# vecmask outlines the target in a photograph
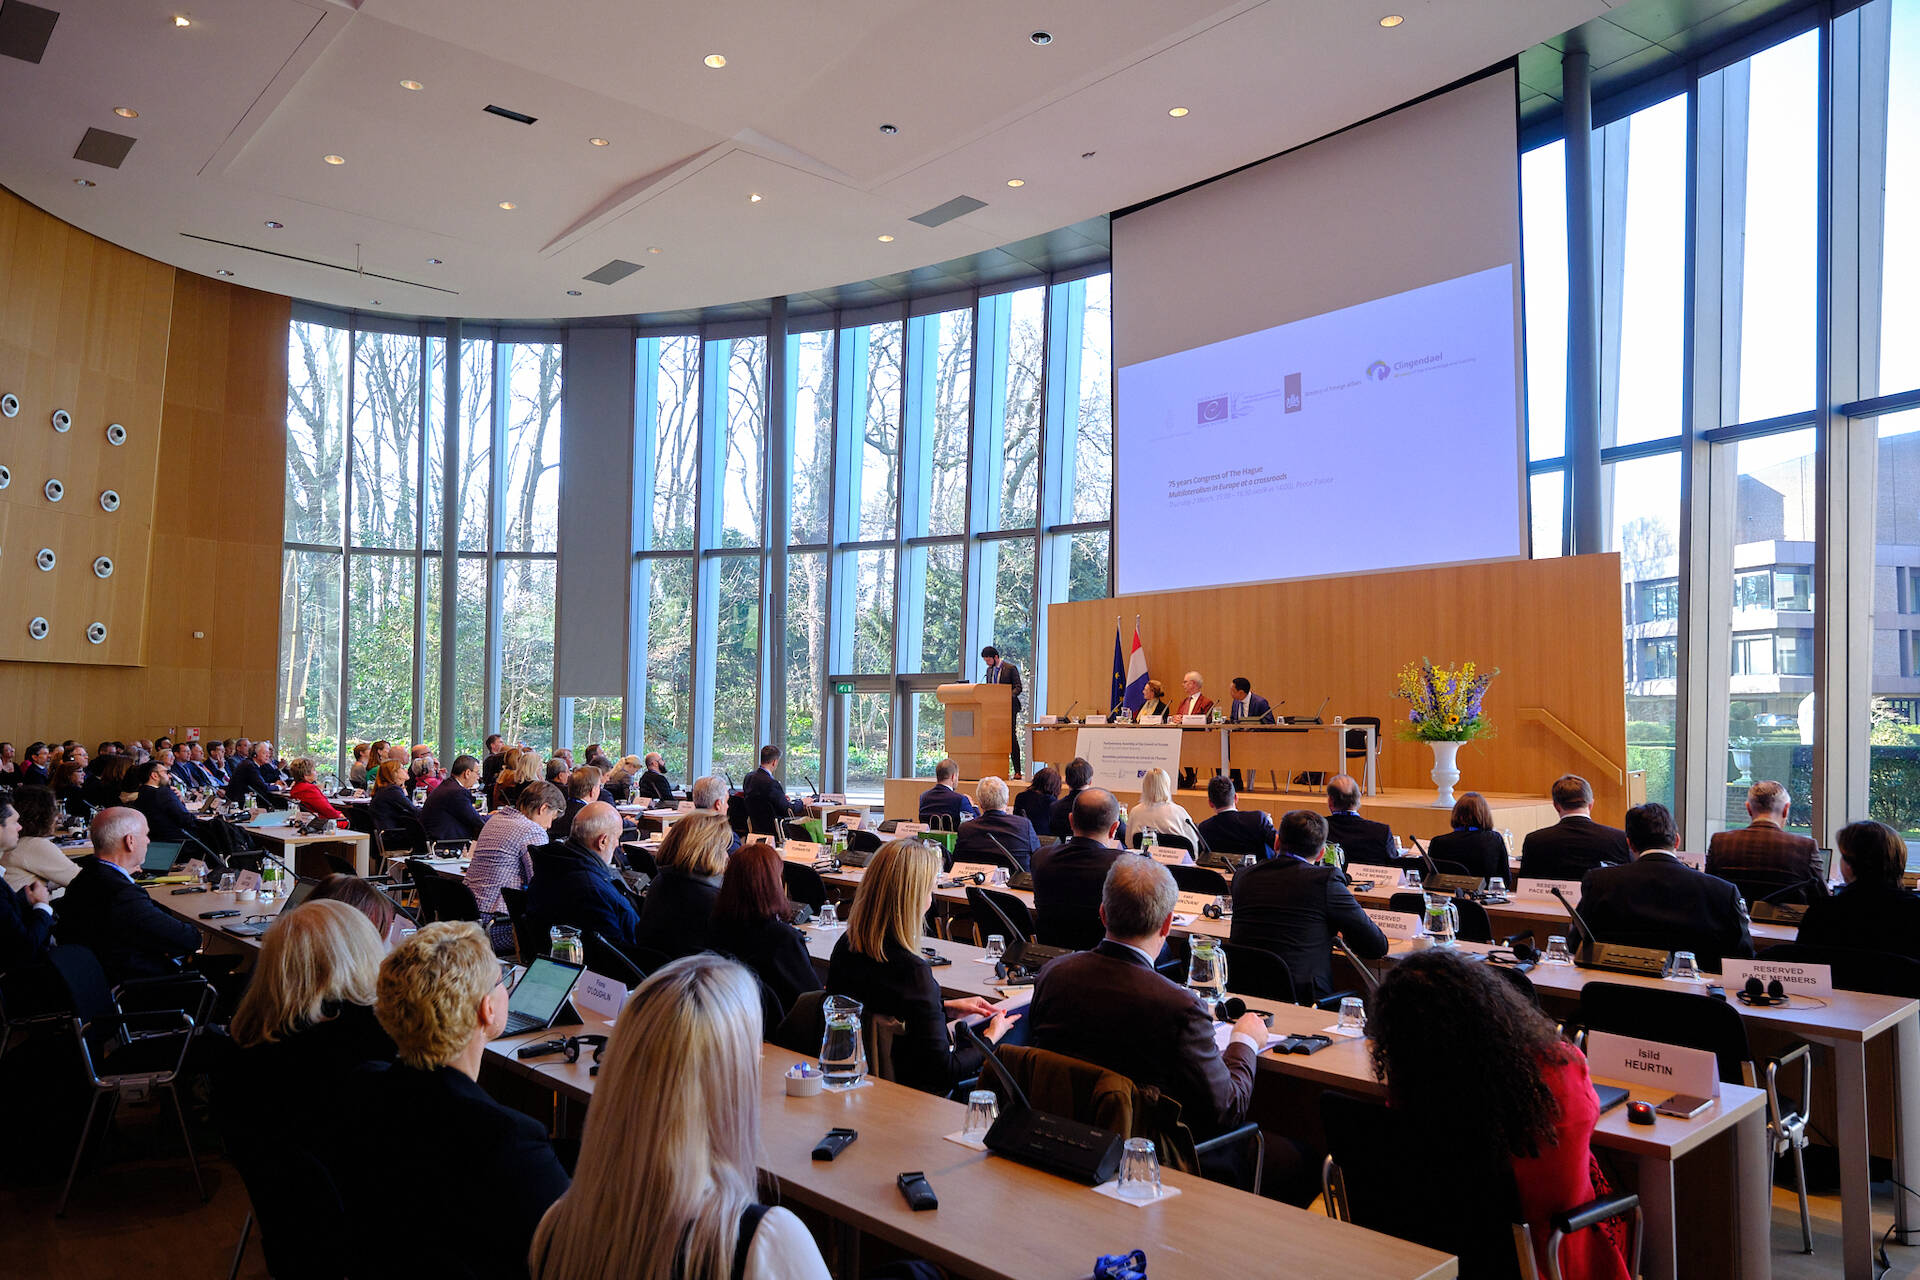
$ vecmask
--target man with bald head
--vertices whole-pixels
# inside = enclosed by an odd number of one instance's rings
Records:
[[[196,952],[202,943],[198,928],[162,909],[133,881],[133,872],[143,865],[149,841],[148,820],[137,810],[115,805],[94,816],[89,830],[95,856],[85,860],[58,906],[57,935],[62,943],[83,945],[95,952],[111,982],[177,973],[180,959]]]
[[[631,958],[638,945],[639,915],[612,867],[622,830],[622,819],[612,805],[597,801],[585,805],[575,816],[566,843],[536,847],[532,852],[533,875],[527,891],[527,910],[539,931],[559,924],[592,931]]]

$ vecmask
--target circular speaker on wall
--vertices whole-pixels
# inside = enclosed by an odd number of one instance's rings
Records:
[[[42,571],[50,571],[56,566],[56,553],[50,548],[42,547],[36,557],[36,563]]]
[[[52,426],[58,432],[64,433],[70,430],[72,423],[71,413],[64,409],[57,409],[52,415]]]
[[[104,623],[96,621],[88,625],[86,633],[87,639],[92,643],[96,645],[103,643],[107,634],[107,629]]]
[[[43,617],[35,617],[29,623],[28,629],[30,637],[36,641],[46,638],[50,631],[50,623]]]
[[[117,510],[120,504],[120,498],[116,490],[108,489],[102,492],[99,499],[100,505],[104,511],[111,513]]]
[[[109,557],[103,555],[96,558],[93,564],[93,570],[98,578],[105,579],[111,576],[114,568],[113,563]]]
[[[106,430],[106,437],[110,445],[117,446],[123,445],[127,438],[127,431],[123,425],[115,423],[108,426]]]
[[[11,478],[10,474],[10,470],[3,465],[0,465],[0,489],[5,489],[10,483]]]
[[[18,396],[12,393],[6,393],[0,396],[0,415],[9,418],[16,417],[20,409],[20,402]]]
[[[59,502],[64,494],[64,486],[57,478],[47,480],[44,490],[46,498],[51,502]]]

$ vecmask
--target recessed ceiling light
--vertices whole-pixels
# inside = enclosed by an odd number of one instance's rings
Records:
[[[1025,179],[1013,178],[1006,181],[1006,185],[1011,188],[1019,188],[1025,186]]]
[[[322,157],[325,163],[336,166],[345,164],[346,162],[343,156],[336,154],[328,154]]]
[[[888,135],[896,135],[899,131],[898,126],[890,123],[884,123],[878,126],[881,133]]]
[[[275,230],[282,229],[284,224],[276,220],[267,220],[264,224],[267,229]]]
[[[883,234],[878,237],[879,241],[883,243],[892,243],[896,237],[890,234]]]
[[[176,28],[185,28],[191,26],[191,20],[187,17],[183,15],[175,15],[173,19],[173,23]]]
[[[1189,114],[1189,109],[1183,106],[1180,106],[1169,109],[1168,113],[1170,117],[1177,118],[1183,118]]]
[[[444,261],[436,257],[431,257],[426,260],[428,265],[441,265]]]
[[[83,177],[77,177],[73,179],[75,185],[85,188],[90,188],[97,185],[94,181]]]
[[[650,246],[647,251],[649,254],[659,254],[663,252],[662,248],[657,246]]]
[[[1053,37],[1050,32],[1042,30],[1032,32],[1029,38],[1031,42],[1037,46],[1042,46],[1052,43]]]
[[[216,269],[216,275],[224,277],[232,277],[235,273],[228,269]]]
[[[582,296],[582,291],[575,289],[566,290],[567,296],[574,297]]]
[[[135,109],[128,107],[118,107],[113,110],[114,114],[122,118],[131,119],[138,118],[139,112]]]
[[[1379,21],[1379,25],[1384,28],[1393,28],[1402,24],[1405,20],[1402,15],[1394,14],[1382,17]]]
[[[383,305],[380,299],[375,298],[370,300],[371,305],[375,306],[379,306]]]
[[[764,198],[762,194],[757,192],[749,194],[749,203],[758,203],[762,202]]]
[[[727,65],[727,60],[723,54],[714,53],[706,56],[703,60],[705,65],[711,69],[721,69]]]
[[[605,147],[610,145],[609,140],[603,137],[592,137],[588,139],[590,145],[597,147]]]
[[[511,211],[517,208],[516,202],[511,201],[502,201],[497,204],[499,208],[506,211]]]
[[[409,91],[421,91],[424,87],[422,83],[416,80],[410,79],[404,79],[399,82],[402,88]]]

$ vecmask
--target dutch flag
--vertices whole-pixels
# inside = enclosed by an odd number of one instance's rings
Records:
[[[1127,664],[1127,680],[1124,696],[1126,707],[1136,715],[1145,702],[1144,688],[1149,677],[1147,658],[1140,636],[1138,616],[1136,622],[1131,652]]]

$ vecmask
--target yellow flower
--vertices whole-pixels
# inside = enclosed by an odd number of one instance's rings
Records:
[[[1457,715],[1450,715],[1447,721],[1449,725],[1457,725],[1460,721],[1460,717]]]

